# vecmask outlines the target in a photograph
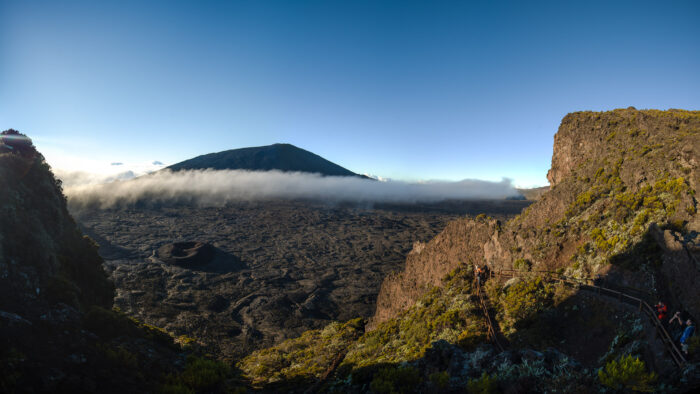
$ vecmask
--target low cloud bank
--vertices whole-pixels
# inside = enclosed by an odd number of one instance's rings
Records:
[[[99,185],[116,181],[121,181],[135,178],[139,175],[131,170],[110,174],[104,174],[79,171],[67,171],[59,169],[53,169],[54,174],[61,180],[65,191],[77,187],[83,187],[95,185]]]
[[[433,202],[450,199],[503,199],[519,195],[508,178],[498,182],[467,180],[456,182],[433,181],[416,183],[393,181],[382,182],[354,177],[325,177],[317,174],[280,172],[276,171],[259,172],[235,170],[195,170],[178,172],[162,171],[132,179],[102,184],[90,183],[64,182],[64,190],[73,208],[89,207],[107,208],[143,204],[186,203],[201,206],[222,206],[229,202],[274,199],[315,199],[327,201],[408,203],[415,202]]]

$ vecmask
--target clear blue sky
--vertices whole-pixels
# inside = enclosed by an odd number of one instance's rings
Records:
[[[512,179],[522,186],[545,185],[554,134],[564,114],[579,110],[604,110],[622,107],[700,109],[700,1],[467,2],[401,1],[191,1],[114,1],[0,1],[0,127],[23,130],[51,159],[63,154],[105,162],[175,162],[201,154],[240,147],[286,142],[305,148],[354,171],[399,179]]]

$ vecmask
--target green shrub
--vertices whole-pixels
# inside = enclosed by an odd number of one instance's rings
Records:
[[[465,330],[460,333],[457,339],[457,345],[463,349],[467,351],[472,351],[479,345],[484,343],[488,341],[488,336],[486,332],[486,328],[485,327],[478,330],[474,330],[470,329]]]
[[[45,299],[52,303],[63,303],[78,308],[79,304],[78,297],[80,293],[80,289],[75,284],[64,277],[60,276],[53,276],[47,283],[44,295]]]
[[[2,371],[0,374],[0,392],[18,392],[18,388],[17,385],[22,376],[20,365],[25,362],[27,356],[13,348],[9,349],[4,349],[0,350],[0,370]]]
[[[446,370],[441,372],[436,372],[429,375],[429,380],[438,388],[443,390],[447,388],[449,384],[450,375]]]
[[[132,317],[127,316],[122,312],[118,310],[111,310],[96,306],[92,306],[83,317],[83,323],[86,328],[104,339],[111,339],[123,336],[128,336],[148,339],[159,344],[173,348],[178,348],[170,334],[162,328],[143,323]]]
[[[121,346],[113,346],[106,344],[98,344],[96,346],[109,361],[117,367],[121,367],[131,369],[135,369],[139,367],[138,357],[133,353]]]
[[[467,394],[493,394],[498,392],[497,382],[497,378],[489,376],[485,371],[479,379],[470,379],[467,384]]]
[[[408,366],[406,367],[394,366],[382,368],[374,374],[373,380],[370,384],[370,388],[373,392],[383,394],[392,394],[409,393],[414,392],[421,381],[418,370],[414,367]]]
[[[175,341],[173,337],[163,328],[144,323],[142,323],[135,319],[133,319],[140,327],[144,333],[146,338],[158,343],[168,346],[174,347]]]
[[[506,315],[515,322],[525,323],[532,318],[538,313],[551,306],[553,302],[554,288],[551,284],[546,283],[539,277],[531,280],[519,282],[509,287],[500,299],[503,308]]]
[[[614,249],[620,243],[620,239],[619,235],[614,235],[610,236],[606,233],[605,229],[598,228],[594,228],[591,232],[591,237],[594,241],[597,248],[602,251],[609,251]]]
[[[231,370],[229,366],[223,362],[190,355],[187,359],[185,370],[181,374],[177,376],[176,382],[189,388],[196,392],[205,391],[210,391],[223,383],[231,374]]]
[[[688,340],[688,349],[690,356],[695,357],[700,356],[700,336],[696,335],[695,335]]]
[[[529,260],[520,258],[514,261],[513,264],[514,269],[521,271],[530,271],[532,264]]]
[[[628,355],[618,360],[613,360],[609,362],[602,368],[598,372],[598,376],[601,383],[606,386],[616,390],[626,389],[643,392],[653,392],[655,382],[657,378],[656,373],[648,373],[645,363],[632,355]]]
[[[83,317],[83,323],[86,328],[104,339],[110,339],[122,336],[138,336],[138,325],[122,313],[113,310],[109,310],[98,306],[93,306]]]
[[[297,381],[307,379],[317,379],[327,370],[339,353],[347,348],[349,344],[360,336],[364,329],[364,321],[360,317],[344,323],[336,322],[331,323],[322,329],[305,331],[300,337],[286,340],[275,346],[253,352],[238,363],[238,366],[255,385],[272,383],[278,381]]]

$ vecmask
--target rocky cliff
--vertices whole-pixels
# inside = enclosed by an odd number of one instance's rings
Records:
[[[54,178],[42,156],[31,147],[22,154],[10,151],[0,154],[0,282],[0,310],[24,315],[31,314],[53,302],[62,302],[74,308],[84,310],[93,305],[111,307],[113,290],[101,266],[102,261],[97,252],[96,246],[88,239],[83,237],[67,210],[60,183]],[[31,141],[22,135],[14,134],[14,141],[22,140],[31,146]]]
[[[547,174],[552,188],[518,217],[503,224],[483,219],[462,219],[449,225],[441,234],[427,244],[414,249],[407,261],[404,272],[385,279],[378,299],[376,312],[369,328],[411,306],[425,290],[437,284],[436,278],[464,263],[487,263],[494,268],[512,268],[515,261],[525,261],[534,269],[563,270],[578,276],[605,274],[617,275],[622,284],[640,286],[660,296],[673,296],[658,281],[660,272],[649,270],[645,275],[639,270],[646,265],[643,256],[634,255],[635,245],[639,244],[650,226],[656,223],[684,239],[690,252],[698,242],[697,233],[700,229],[697,212],[698,154],[700,147],[700,112],[678,110],[660,111],[629,108],[607,112],[580,112],[567,115],[555,135],[551,169]],[[692,297],[678,294],[678,300],[697,317],[700,312]],[[700,268],[695,266],[693,271],[681,275],[696,278]],[[674,281],[680,273],[663,279]]]

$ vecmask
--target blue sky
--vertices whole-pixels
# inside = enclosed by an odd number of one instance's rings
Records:
[[[592,2],[474,2],[354,1],[144,2],[140,1],[58,2],[0,0],[0,129],[15,128],[30,135],[54,167],[76,167],[90,170],[116,161],[135,166],[158,160],[168,165],[203,153],[288,141],[355,171],[406,180],[427,179],[457,180],[467,178],[498,180],[506,176],[522,186],[544,185],[551,158],[553,135],[565,113],[580,110],[605,110],[623,107],[700,109],[700,2]]]

